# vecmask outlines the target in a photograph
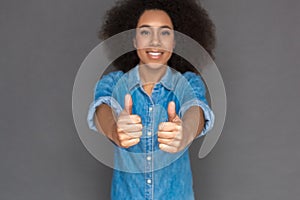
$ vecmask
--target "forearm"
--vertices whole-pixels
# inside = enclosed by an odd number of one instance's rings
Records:
[[[95,117],[94,119],[97,129],[100,131],[110,139],[115,142],[115,136],[117,132],[117,128],[116,121],[114,117],[114,112],[111,108],[111,107],[106,104],[101,104],[101,105],[97,107]]]
[[[183,125],[183,133],[187,135],[183,136],[189,138],[189,142],[192,142],[202,131],[204,127],[204,122],[205,124],[203,110],[198,106],[193,106],[187,110],[184,115],[182,119]]]

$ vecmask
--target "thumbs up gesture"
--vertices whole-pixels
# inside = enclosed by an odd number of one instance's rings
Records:
[[[164,151],[171,153],[175,153],[181,151],[186,146],[185,143],[185,139],[183,136],[183,134],[182,121],[176,113],[176,109],[175,104],[173,101],[168,104],[168,122],[161,122],[158,128],[158,136],[159,148]]]
[[[140,116],[136,115],[132,115],[132,106],[133,104],[132,99],[130,94],[126,94],[125,99],[124,105],[124,109],[121,113],[117,121],[117,126],[116,143],[121,147],[127,148],[137,144],[140,140],[140,138],[142,135],[142,127],[141,120]]]

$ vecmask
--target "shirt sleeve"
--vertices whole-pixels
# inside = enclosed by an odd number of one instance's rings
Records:
[[[202,131],[196,138],[200,137],[204,135],[210,130],[212,129],[214,122],[215,117],[214,114],[211,109],[208,105],[206,98],[206,89],[204,84],[200,76],[199,76],[194,73],[190,72],[187,72],[183,74],[184,78],[188,81],[189,85],[188,87],[191,87],[194,93],[193,98],[189,99],[188,101],[184,102],[179,111],[179,116],[182,117],[187,110],[191,107],[194,106],[198,106],[203,110],[204,118],[205,123]]]
[[[106,104],[111,107],[111,108],[117,112],[120,112],[122,109],[118,102],[112,96],[113,91],[114,87],[118,81],[123,75],[124,73],[121,71],[115,71],[117,72],[112,72],[108,74],[103,76],[96,84],[94,90],[94,98],[92,103],[90,104],[88,112],[87,120],[89,128],[97,132],[98,132],[94,120],[94,115],[97,107],[102,104]]]

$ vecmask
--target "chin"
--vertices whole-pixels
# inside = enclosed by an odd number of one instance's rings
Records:
[[[144,66],[151,69],[159,69],[163,68],[167,66],[167,64],[159,63],[151,62],[147,62],[149,63],[140,63],[140,66]]]

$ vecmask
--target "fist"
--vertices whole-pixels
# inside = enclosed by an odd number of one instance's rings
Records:
[[[132,115],[132,106],[133,104],[132,99],[130,94],[126,94],[125,99],[124,105],[124,109],[119,116],[116,125],[117,123],[117,132],[116,136],[117,144],[121,147],[128,148],[139,143],[140,139],[142,135],[142,128],[141,120],[140,116],[136,115]]]
[[[158,136],[159,148],[164,151],[171,153],[175,153],[181,151],[186,146],[184,140],[183,134],[182,121],[176,113],[176,109],[175,104],[173,101],[169,103],[168,108],[168,122],[161,122],[158,128]]]

